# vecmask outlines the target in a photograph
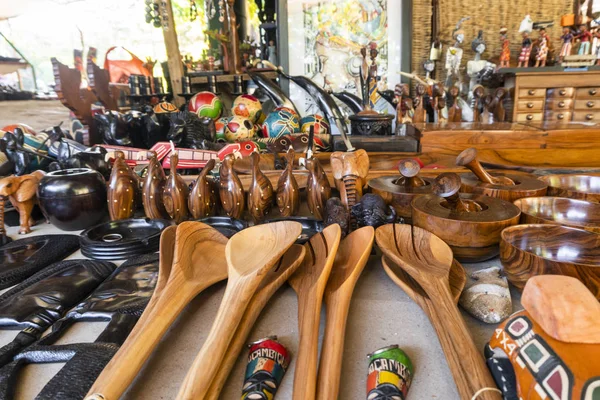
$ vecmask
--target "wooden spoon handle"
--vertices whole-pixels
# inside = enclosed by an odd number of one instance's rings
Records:
[[[319,331],[322,297],[312,293],[308,293],[305,295],[299,294],[299,313],[298,317],[299,321],[299,332],[300,340],[295,369],[293,391],[293,400],[314,400],[316,391],[318,359],[318,353]]]
[[[204,399],[219,368],[235,332],[251,299],[253,292],[245,288],[244,280],[234,280],[230,278],[225,293],[209,334],[188,372],[181,386],[177,399],[196,400]]]
[[[121,347],[102,372],[88,392],[86,400],[117,400],[125,392],[155,348],[164,334],[190,300],[188,296],[176,295],[167,291],[152,306],[147,308],[138,322]]]
[[[463,318],[455,304],[446,282],[432,280],[431,285],[437,288],[436,296],[430,296],[430,301],[424,303],[430,309],[425,311],[429,316],[437,334],[456,384],[461,399],[472,399],[473,395],[483,388],[496,388],[496,385],[486,365],[485,361],[475,345]],[[503,395],[494,391],[485,391],[478,396],[476,400],[501,400]]]

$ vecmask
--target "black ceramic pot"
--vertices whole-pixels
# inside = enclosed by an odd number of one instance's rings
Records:
[[[69,231],[86,229],[99,223],[108,215],[106,183],[102,175],[90,169],[79,168],[55,171],[47,174],[40,181],[37,192],[40,208],[48,220],[59,229]]]

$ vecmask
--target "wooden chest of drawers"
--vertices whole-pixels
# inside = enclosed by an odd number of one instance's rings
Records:
[[[531,72],[532,68],[528,68],[526,73],[516,70],[515,74],[507,77],[505,86],[511,91],[512,101],[508,108],[512,108],[512,122],[537,122],[541,121],[564,122],[570,121],[581,122],[600,122],[600,71],[572,72],[545,72],[537,71]]]

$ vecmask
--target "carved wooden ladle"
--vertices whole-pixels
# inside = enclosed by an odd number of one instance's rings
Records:
[[[166,235],[161,240],[161,260],[159,264],[159,276],[155,290],[149,304],[125,342],[100,375],[88,393],[87,400],[103,400],[118,399],[124,393],[167,330],[187,304],[198,294],[213,284],[227,278],[227,263],[225,257],[225,247],[228,240],[214,228],[199,222],[182,222],[176,228],[173,248],[173,228],[165,229]]]
[[[240,353],[243,348],[252,329],[261,312],[269,300],[274,294],[300,266],[304,258],[306,252],[304,246],[295,244],[285,253],[279,262],[278,266],[267,273],[249,304],[243,317],[239,324],[234,336],[230,343],[226,353],[206,395],[203,400],[217,400],[236,361]]]
[[[305,245],[307,251],[303,264],[288,281],[298,296],[299,345],[294,376],[293,395],[293,400],[315,400],[316,391],[318,360],[318,342],[322,300],[325,289],[337,252],[341,236],[341,230],[338,224],[334,224],[327,227],[320,233],[313,236]]]
[[[456,161],[456,165],[466,167],[474,173],[480,181],[491,184],[513,186],[515,185],[515,181],[505,176],[493,176],[485,170],[477,158],[477,150],[474,148],[469,148],[458,154]]]
[[[212,382],[249,303],[267,273],[294,243],[302,231],[302,224],[288,220],[255,226],[244,230],[233,236],[228,242],[225,250],[228,267],[228,282],[225,293],[209,334],[187,374],[178,394],[177,399],[202,399],[208,392]]]
[[[317,388],[317,399],[325,400],[338,398],[344,348],[344,339],[349,308],[353,290],[369,258],[374,240],[374,227],[366,226],[353,232],[341,241],[325,290],[324,297],[326,308],[326,320],[324,336],[318,373]]]
[[[376,229],[376,240],[385,257],[401,268],[386,270],[395,282],[402,282],[410,287],[412,293],[428,300],[419,305],[433,311],[429,314],[457,386],[461,399],[471,399],[478,393],[478,399],[497,400],[501,399],[501,395],[491,390],[481,391],[487,388],[497,388],[487,368],[484,359],[474,344],[467,327],[456,305],[450,287],[449,276],[453,261],[452,251],[441,239],[425,230],[407,225],[389,224]],[[406,273],[397,275],[398,269]]]

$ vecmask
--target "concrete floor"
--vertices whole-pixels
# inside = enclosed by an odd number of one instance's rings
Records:
[[[27,101],[0,101],[0,129],[7,125],[19,123],[23,123],[29,125],[37,131],[40,131],[58,124],[62,121],[64,121],[63,127],[68,128],[69,124],[69,110],[58,100],[31,100]]]

